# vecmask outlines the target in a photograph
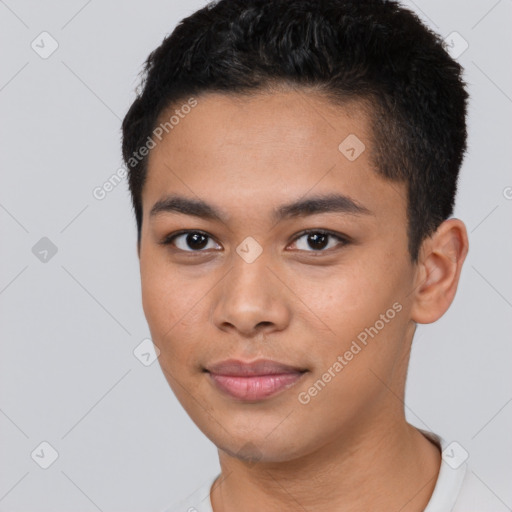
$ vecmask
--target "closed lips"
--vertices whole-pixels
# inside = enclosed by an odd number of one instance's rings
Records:
[[[255,402],[267,399],[295,385],[307,370],[292,366],[268,360],[261,360],[248,363],[238,360],[227,360],[210,366],[205,370],[209,375],[213,384],[222,394],[243,402]]]
[[[238,360],[228,360],[210,365],[205,369],[210,373],[220,375],[242,377],[273,375],[296,373],[302,373],[308,370],[293,366],[287,365],[270,360],[260,360],[252,362],[245,362]]]

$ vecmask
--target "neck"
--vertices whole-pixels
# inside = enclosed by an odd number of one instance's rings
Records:
[[[370,510],[410,512],[419,512],[424,510],[433,492],[441,463],[441,455],[439,449],[406,421],[403,414],[390,419],[388,411],[386,422],[372,420],[364,429],[359,418],[357,429],[348,429],[349,433],[296,460],[276,463],[260,461],[252,466],[219,450],[219,457],[222,474],[212,488],[211,499],[215,512],[233,512],[237,510],[279,512],[321,509],[325,512],[361,512]]]

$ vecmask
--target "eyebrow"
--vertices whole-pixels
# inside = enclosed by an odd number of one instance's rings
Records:
[[[276,222],[291,218],[301,217],[324,213],[329,213],[333,212],[357,215],[371,215],[372,213],[369,209],[347,196],[338,194],[328,194],[330,195],[317,196],[305,199],[300,199],[291,203],[283,205],[273,210],[272,218]],[[193,199],[182,196],[174,195],[170,195],[154,203],[150,213],[150,218],[165,212],[182,214],[199,217],[204,219],[215,220],[226,223],[228,219],[226,215],[213,206],[202,200],[198,199]]]

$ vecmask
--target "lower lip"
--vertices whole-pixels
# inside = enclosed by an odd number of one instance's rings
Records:
[[[303,373],[292,373],[252,376],[243,377],[239,376],[232,376],[213,374],[209,374],[215,385],[222,391],[237,399],[245,401],[255,401],[265,399],[275,395],[280,392],[291,387],[300,379]]]

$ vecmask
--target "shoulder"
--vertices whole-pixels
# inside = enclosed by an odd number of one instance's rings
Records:
[[[186,498],[161,512],[213,512],[210,499],[210,491],[213,484],[219,475],[215,475],[202,484],[199,488]]]
[[[510,510],[476,473],[468,465],[460,490],[459,494],[452,512],[469,512],[473,511],[484,512],[504,512]]]
[[[427,507],[424,512],[504,512],[510,510],[473,470],[467,461],[468,453],[458,442],[454,441],[449,443],[439,436],[433,433],[418,429],[422,433],[439,447],[442,453],[441,464],[435,488]]]

